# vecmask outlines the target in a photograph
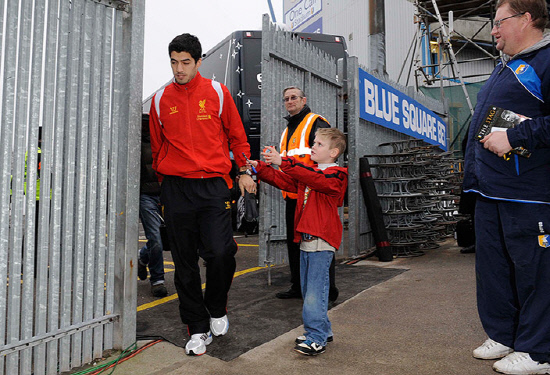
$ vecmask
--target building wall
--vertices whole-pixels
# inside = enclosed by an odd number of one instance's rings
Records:
[[[340,35],[345,38],[350,56],[357,56],[360,64],[368,69],[374,69],[370,65],[369,37],[370,33],[369,0],[284,0],[283,6],[284,22],[290,26],[288,12],[302,2],[308,2],[322,9],[321,11],[293,30],[311,32],[319,29],[322,33]],[[415,86],[414,65],[411,70],[411,60],[416,57],[421,59],[422,55],[418,51],[413,55],[412,45],[417,37],[417,30],[419,26],[414,20],[415,8],[414,4],[407,0],[385,0],[386,59],[386,70],[389,79],[402,85],[407,86]],[[463,76],[475,74],[490,74],[494,65],[492,61],[478,61],[460,65],[460,70]],[[456,22],[456,27],[463,35],[470,36],[475,33],[485,20],[479,20],[475,22]],[[457,60],[462,61],[486,56],[470,46],[457,55]],[[490,30],[486,27],[480,35],[485,43],[490,43]],[[488,77],[469,78],[464,80],[469,83],[483,81]],[[452,75],[451,69],[444,76]],[[419,78],[419,84],[424,85],[423,80]],[[437,24],[429,26],[435,29]]]
[[[387,71],[390,79],[400,84],[407,86],[414,85],[413,74],[414,66],[411,70],[411,77],[408,85],[406,84],[407,76],[410,67],[412,55],[405,61],[408,51],[414,41],[418,26],[414,22],[414,5],[408,1],[404,0],[386,0],[385,9],[386,19],[386,59]],[[399,73],[404,66],[401,78],[398,81]]]
[[[326,34],[335,34],[343,36],[346,40],[349,55],[358,57],[360,64],[370,69],[369,63],[369,1],[365,0],[314,0],[320,4],[322,10],[306,22],[294,29],[294,31],[306,31],[313,25],[318,25],[322,22],[321,31]],[[386,70],[391,80],[397,81],[406,56],[416,31],[416,26],[413,19],[414,11],[414,5],[406,0],[386,0],[385,4],[386,24]],[[283,11],[285,15],[284,22],[290,25],[290,21],[287,13],[298,4],[301,0],[284,0]],[[407,63],[402,77],[399,83],[406,84],[406,74],[411,63]],[[414,83],[411,79],[410,84]]]
[[[402,86],[415,87],[417,83],[423,93],[437,100],[441,100],[441,82],[437,80],[428,84],[421,72],[415,77],[415,65],[411,66],[412,59],[418,59],[428,65],[429,51],[424,41],[424,50],[419,53],[421,40],[417,40],[416,52],[412,47],[421,32],[417,32],[420,26],[415,20],[415,5],[407,0],[385,0],[385,47],[387,80],[395,82]],[[359,64],[372,72],[369,40],[370,34],[369,0],[284,0],[283,11],[285,15],[299,4],[306,4],[320,7],[320,11],[301,25],[295,26],[294,31],[312,32],[317,30],[325,34],[334,34],[343,36],[346,41],[349,55],[358,57]],[[457,81],[456,72],[449,66],[445,66],[442,73],[445,99],[450,108],[448,128],[448,133],[453,148],[459,147],[464,130],[470,118],[470,109],[462,88]],[[456,43],[454,48],[458,61],[470,61],[459,65],[459,70],[465,81],[472,107],[475,107],[477,92],[494,68],[494,60],[478,60],[487,56],[474,46],[470,45],[458,52],[463,43]],[[477,35],[476,42],[491,43],[489,25],[479,34],[478,30],[487,22],[487,18],[468,22],[456,22],[456,29],[463,35],[470,37]],[[430,30],[437,30],[437,22],[429,25]],[[290,27],[289,18],[285,17],[283,21]],[[448,62],[448,55],[445,54],[443,62]],[[454,39],[458,34],[452,34]]]

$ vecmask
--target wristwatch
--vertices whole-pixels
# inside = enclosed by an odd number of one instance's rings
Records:
[[[238,175],[243,175],[248,174],[246,175],[251,175],[251,172],[247,169],[248,170],[240,171],[239,170]]]

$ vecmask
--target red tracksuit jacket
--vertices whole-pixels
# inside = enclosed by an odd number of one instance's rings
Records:
[[[342,206],[347,186],[348,173],[347,168],[335,166],[322,170],[301,163],[292,157],[284,157],[280,168],[284,173],[271,168],[260,160],[256,168],[260,179],[285,191],[294,192],[298,194],[295,216],[294,242],[301,242],[301,233],[306,233],[321,238],[337,249],[340,247],[343,228],[338,212],[338,207]],[[306,185],[311,189],[305,207],[304,202]]]
[[[194,178],[226,177],[231,171],[230,147],[238,166],[243,166],[247,163],[242,155],[243,151],[249,158],[250,149],[242,122],[233,100],[227,88],[219,84],[217,92],[212,80],[204,78],[198,73],[188,84],[181,85],[174,82],[157,92],[153,98],[150,113],[151,144],[153,160],[153,167],[158,174]],[[220,103],[224,106],[220,115]]]

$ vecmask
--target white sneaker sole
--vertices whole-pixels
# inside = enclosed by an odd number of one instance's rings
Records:
[[[512,350],[503,351],[491,354],[492,355],[484,355],[473,353],[473,357],[479,359],[488,360],[501,359],[505,357],[509,354],[513,352],[513,350]]]
[[[205,354],[206,350],[206,346],[210,344],[213,340],[212,336],[210,332],[206,334],[195,334],[191,336],[191,338],[187,343],[185,347],[185,354],[192,356],[199,356]],[[207,335],[206,340],[203,336]]]
[[[501,373],[517,375],[546,374],[550,374],[550,364],[546,363],[541,364],[531,359],[527,353],[516,352],[498,361],[493,364],[493,370]]]
[[[226,334],[228,332],[229,324],[228,319],[226,314],[224,317],[220,318],[211,318],[210,321],[210,325],[211,331],[214,336],[222,336]]]
[[[472,353],[473,357],[478,359],[489,360],[500,359],[515,351],[513,349],[488,338],[482,345],[475,349]]]

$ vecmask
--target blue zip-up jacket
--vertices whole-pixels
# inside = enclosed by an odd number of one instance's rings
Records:
[[[469,131],[465,159],[463,188],[465,192],[476,192],[487,198],[530,203],[541,203],[550,204],[550,34],[547,34],[541,41],[511,58],[505,55],[478,94],[476,108]],[[483,147],[475,136],[490,106],[497,106],[531,118],[522,122],[514,128],[506,130],[511,147],[522,146],[532,152],[531,158],[527,158],[513,154],[508,161]]]

